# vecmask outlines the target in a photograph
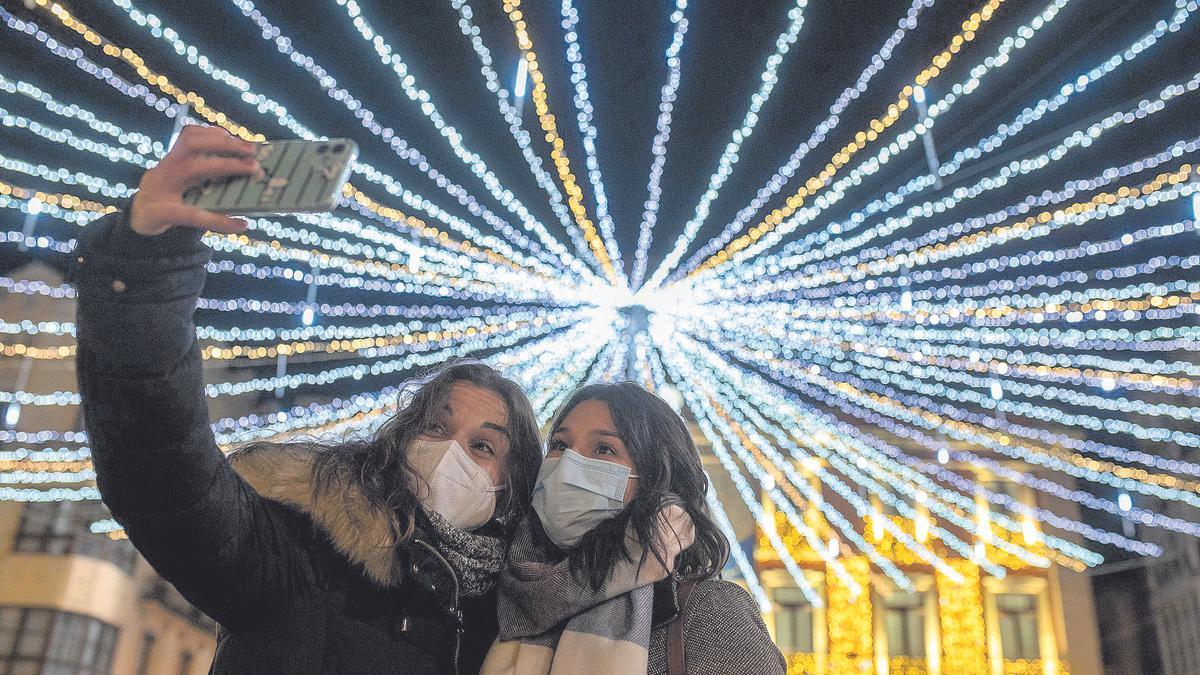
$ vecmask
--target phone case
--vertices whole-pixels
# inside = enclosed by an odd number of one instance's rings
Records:
[[[335,206],[358,152],[357,145],[350,139],[335,139],[311,141],[297,139],[260,143],[256,155],[265,172],[264,178],[237,177],[192,188],[183,195],[184,202],[207,210],[230,215],[255,216],[295,213],[330,212]]]

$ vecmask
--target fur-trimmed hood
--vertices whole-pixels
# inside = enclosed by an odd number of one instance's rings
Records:
[[[332,488],[325,486],[318,492],[314,490],[314,472],[317,451],[298,445],[263,446],[229,455],[232,468],[262,497],[288,506],[309,516],[320,529],[325,532],[335,549],[349,560],[360,565],[370,579],[384,587],[398,586],[402,581],[400,547],[385,514],[374,508],[352,480]]]

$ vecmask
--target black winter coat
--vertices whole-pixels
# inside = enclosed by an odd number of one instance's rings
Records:
[[[252,453],[232,466],[215,444],[208,414],[194,316],[211,252],[195,229],[176,228],[153,238],[132,232],[121,213],[88,224],[80,237],[71,277],[78,287],[77,372],[99,489],[108,506],[143,556],[191,602],[223,627],[213,666],[215,673],[475,673],[496,634],[495,596],[457,599],[455,578],[434,544],[421,534],[397,546],[384,523],[371,519],[353,494],[311,495],[311,457],[293,450]]]

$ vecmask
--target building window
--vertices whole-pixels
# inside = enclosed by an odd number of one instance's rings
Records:
[[[117,631],[115,627],[96,619],[72,613],[40,608],[0,607],[0,671],[14,675],[107,675],[110,671]]]
[[[888,594],[884,599],[884,620],[888,643],[889,656],[904,656],[912,658],[925,658],[924,599],[921,594],[898,593]]]
[[[879,504],[880,512],[886,517],[903,517],[899,507],[899,500],[888,502],[880,500]]]
[[[156,639],[154,634],[148,632],[143,635],[142,644],[139,659],[139,663],[137,671],[138,675],[150,675],[149,669],[151,656]]]
[[[778,646],[786,653],[811,653],[815,651],[814,646],[813,608],[798,588],[783,587],[774,590],[773,597],[776,606],[775,615],[776,638]]]
[[[1006,496],[1017,502],[1024,503],[1023,487],[1015,482],[999,479],[993,479],[982,483],[983,488],[993,493]]]
[[[1026,594],[997,594],[996,599],[1003,655],[1004,659],[1040,659],[1040,650],[1038,641],[1037,596]]]
[[[109,561],[117,565],[127,572],[132,570],[136,555],[133,545],[126,540],[114,540],[102,534],[93,534],[90,530],[90,524],[110,516],[102,503],[85,501],[61,501],[57,502],[33,502],[25,504],[19,529],[14,541],[14,551],[58,555],[74,554]]]

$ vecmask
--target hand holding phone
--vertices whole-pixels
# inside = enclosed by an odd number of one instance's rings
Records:
[[[255,176],[265,174],[255,157],[255,144],[234,137],[218,127],[187,126],[181,132],[173,147],[156,166],[143,174],[130,208],[129,225],[134,232],[147,236],[158,235],[177,225],[228,233],[245,231],[246,222],[184,203],[182,194],[189,189],[204,182],[238,176]]]
[[[182,201],[209,211],[233,215],[262,215],[325,212],[332,211],[357,155],[357,146],[350,139],[333,139],[324,141],[288,140],[260,143],[255,148],[255,157],[265,172],[260,176],[232,176],[226,179],[208,181],[185,192]]]
[[[136,233],[149,236],[160,234],[176,225],[228,233],[245,231],[246,222],[229,216],[332,211],[358,151],[350,140],[311,141],[295,140],[256,144],[235,138],[221,128],[190,125],[182,130],[175,144],[158,165],[144,173],[130,209],[129,224]]]

